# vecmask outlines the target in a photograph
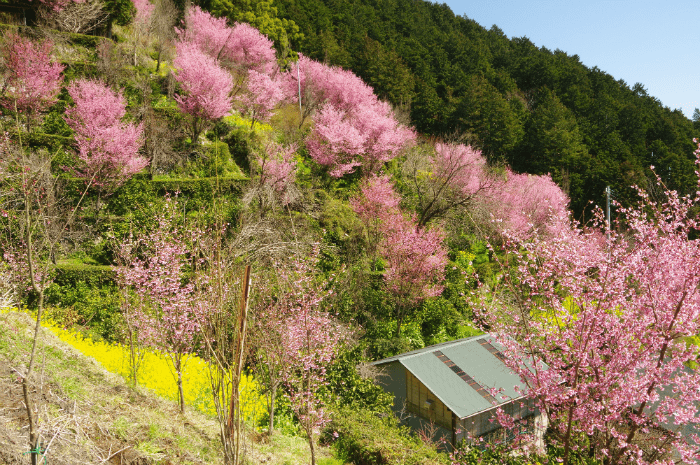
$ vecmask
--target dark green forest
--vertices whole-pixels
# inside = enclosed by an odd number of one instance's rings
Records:
[[[424,136],[463,141],[479,147],[493,163],[507,163],[516,171],[537,174],[550,173],[569,195],[575,216],[580,220],[591,203],[602,204],[606,184],[612,187],[616,200],[624,204],[635,197],[630,185],[647,186],[652,163],[667,186],[685,193],[695,188],[692,139],[700,134],[700,120],[691,121],[678,110],[673,111],[647,92],[643,83],[627,83],[599,69],[584,66],[577,55],[535,46],[527,37],[509,38],[496,26],[487,29],[467,17],[455,15],[447,5],[418,0],[293,0],[232,2],[215,0],[201,2],[203,7],[237,20],[257,19],[257,26],[277,42],[289,43],[291,48],[315,59],[351,70],[374,88],[378,95],[392,103]]]

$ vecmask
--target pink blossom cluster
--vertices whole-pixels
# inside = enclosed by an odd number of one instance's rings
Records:
[[[232,101],[230,94],[233,88],[233,84],[230,74],[220,66],[216,59],[202,51],[195,43],[187,42],[179,42],[176,47],[177,55],[173,63],[177,70],[176,78],[181,88],[181,93],[175,97],[180,110],[196,118],[207,120],[214,120],[222,117],[232,109]]]
[[[390,223],[386,225],[384,232],[384,238],[380,245],[386,262],[386,268],[384,279],[388,288],[403,306],[416,306],[426,298],[435,297],[441,294],[443,290],[443,283],[447,261],[447,251],[444,246],[445,233],[438,227],[418,229],[414,215],[408,218],[402,215],[392,218]]]
[[[125,316],[131,319],[130,323],[137,329],[141,342],[173,354],[184,354],[193,351],[199,329],[207,308],[199,304],[193,282],[185,278],[185,270],[191,263],[191,247],[201,239],[203,232],[197,229],[185,229],[178,226],[175,221],[181,208],[176,200],[168,197],[163,212],[156,217],[157,228],[149,234],[137,239],[131,239],[123,244],[119,254],[124,265],[114,268],[123,285],[133,289],[139,297],[139,305],[129,305]]]
[[[2,274],[3,282],[10,290],[17,294],[21,294],[33,290],[34,286],[38,289],[46,289],[53,281],[53,277],[42,269],[35,270],[34,277],[34,283],[31,282],[31,277],[26,244],[22,242],[15,244],[2,243],[3,248],[2,263],[0,263],[0,274]]]
[[[216,18],[196,5],[188,10],[185,30],[178,30],[181,41],[193,43],[207,54],[223,63],[225,67],[239,72],[253,70],[270,75],[274,73],[277,68],[275,52],[272,41],[263,35],[256,29],[245,23],[237,23],[232,27],[228,26],[225,18]]]
[[[132,0],[136,11],[135,22],[142,24],[146,24],[150,21],[152,16],[155,9],[155,5],[148,0]]]
[[[295,260],[291,270],[276,265],[280,280],[286,290],[276,297],[259,315],[262,320],[258,323],[269,335],[269,339],[279,341],[278,345],[265,344],[265,348],[276,354],[272,361],[279,371],[285,391],[290,400],[291,406],[307,435],[312,448],[321,430],[330,420],[329,413],[324,406],[324,400],[321,396],[322,388],[327,385],[326,368],[336,357],[341,346],[348,340],[350,333],[335,320],[332,315],[320,309],[320,305],[328,293],[323,290],[324,282],[319,282],[313,268],[317,260],[318,252],[317,247],[309,260]],[[268,353],[264,356],[269,358],[272,354]]]
[[[13,32],[5,34],[3,53],[6,71],[3,77],[5,93],[0,102],[5,108],[14,110],[15,106],[18,111],[28,113],[37,113],[45,110],[55,102],[63,80],[61,73],[65,67],[58,63],[52,62],[51,54],[53,46],[49,41],[36,43]]]
[[[700,223],[690,211],[700,198],[692,196],[681,198],[673,191],[665,191],[666,201],[654,203],[645,192],[639,190],[640,202],[631,208],[617,208],[626,228],[625,233],[592,234],[582,229],[552,231],[547,236],[536,230],[528,241],[514,235],[506,248],[516,264],[515,275],[504,275],[516,298],[501,307],[501,314],[485,313],[485,317],[505,349],[509,366],[521,376],[528,388],[528,394],[551,419],[568,463],[568,452],[577,449],[576,437],[588,435],[597,459],[613,463],[672,463],[661,447],[662,441],[640,440],[640,436],[666,431],[670,432],[668,440],[684,463],[693,463],[700,455],[700,449],[691,435],[674,433],[700,423],[700,371],[695,369],[700,349],[694,341],[700,331],[700,240],[692,238]],[[602,232],[607,228],[600,210],[595,224]]]
[[[287,97],[281,82],[283,78],[277,63],[273,43],[256,29],[246,23],[237,23],[232,27],[228,26],[225,18],[216,18],[194,5],[188,11],[184,29],[179,31],[178,57],[175,65],[178,70],[177,78],[184,90],[184,95],[180,96],[178,102],[182,111],[199,118],[216,119],[230,111],[234,105],[245,115],[256,121],[267,121],[278,104]]]
[[[559,186],[554,183],[549,175],[516,174],[508,169],[506,183],[499,189],[490,190],[486,195],[482,196],[480,200],[491,214],[498,230],[525,237],[535,232],[555,234],[560,231],[568,231],[570,222],[567,208],[569,199]]]
[[[67,91],[76,104],[66,110],[66,122],[74,130],[79,152],[78,156],[82,164],[78,174],[98,186],[118,186],[140,171],[148,165],[148,159],[137,154],[142,144],[142,124],[137,125],[123,122],[126,111],[126,102],[122,95],[114,91],[101,82],[83,79],[72,82]]]
[[[360,167],[367,173],[374,173],[388,161],[399,155],[400,151],[415,141],[415,133],[397,122],[388,104],[379,100],[371,88],[352,72],[325,65],[301,55],[297,65],[298,69],[289,73],[288,82],[290,95],[294,95],[299,85],[303,103],[309,113],[314,113],[314,128],[307,141],[307,146],[312,157],[318,163],[329,168],[331,176],[340,177]]]
[[[258,163],[260,167],[260,183],[264,186],[269,186],[282,201],[283,205],[287,205],[292,199],[291,189],[295,181],[296,175],[296,168],[295,155],[297,150],[297,146],[293,145],[285,147],[279,144],[273,143],[267,147],[265,155],[258,157]]]
[[[449,187],[463,196],[470,197],[482,190],[489,182],[486,176],[486,161],[480,150],[461,144],[449,144],[438,142],[435,146],[435,153],[430,157],[433,169],[431,175],[444,181]]]
[[[242,115],[249,117],[255,121],[268,121],[272,115],[274,110],[281,102],[287,98],[278,76],[268,74],[259,72],[254,69],[248,70],[248,76],[245,85],[245,92],[242,93],[237,100],[237,106]]]
[[[360,196],[352,198],[350,202],[353,209],[360,217],[365,222],[371,221],[375,219],[380,220],[386,220],[385,215],[389,215],[399,210],[399,205],[402,198],[394,190],[393,183],[388,176],[384,175],[380,176],[372,176],[372,177],[362,185]]]
[[[438,227],[419,229],[415,215],[406,215],[399,206],[400,196],[394,191],[392,181],[385,175],[371,177],[364,182],[359,196],[351,200],[351,206],[365,224],[371,235],[376,234],[381,254],[386,262],[386,268],[384,278],[387,287],[395,297],[398,305],[404,307],[414,306],[426,298],[439,295],[443,289],[444,272],[447,261],[447,252],[444,246],[444,232]]]
[[[196,291],[193,279],[185,277],[185,269],[200,264],[191,256],[194,245],[203,240],[204,234],[201,230],[178,225],[176,221],[181,211],[177,200],[166,196],[165,209],[156,217],[157,228],[148,235],[136,240],[132,238],[123,244],[119,252],[122,266],[114,267],[121,286],[134,291],[136,298],[127,298],[124,302],[124,316],[129,327],[134,329],[136,339],[141,343],[164,352],[172,364],[177,380],[180,408],[184,413],[183,370],[186,354],[193,352],[197,347],[201,325],[210,314],[210,305],[204,303]],[[197,284],[206,287],[206,280],[201,278]]]

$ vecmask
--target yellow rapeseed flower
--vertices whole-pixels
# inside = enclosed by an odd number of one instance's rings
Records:
[[[95,341],[78,333],[65,330],[52,322],[45,322],[44,326],[62,340],[78,350],[85,355],[93,358],[109,371],[121,375],[127,380],[131,375],[129,346],[119,344],[110,344],[103,341]],[[183,361],[183,390],[186,404],[205,414],[212,416],[216,414],[208,375],[209,369],[206,362],[195,355],[187,355]],[[178,393],[176,381],[172,367],[165,355],[155,351],[146,351],[138,372],[138,384],[153,391],[160,396],[177,402]],[[255,426],[267,408],[265,396],[260,393],[259,385],[251,375],[244,375],[240,384],[240,400],[244,420]]]

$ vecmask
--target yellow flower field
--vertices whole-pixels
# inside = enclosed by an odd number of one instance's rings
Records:
[[[109,371],[121,375],[127,380],[130,376],[129,347],[124,345],[115,345],[100,341],[96,342],[77,333],[68,331],[50,322],[43,325],[62,340],[86,355],[95,359]],[[208,415],[216,416],[208,376],[208,368],[206,362],[195,355],[188,355],[184,361],[183,380],[183,389],[186,404]],[[178,392],[173,369],[166,356],[149,350],[145,355],[138,372],[138,384],[152,390],[160,396],[177,402]],[[246,422],[255,426],[267,408],[265,397],[259,391],[257,383],[251,375],[245,375],[241,381],[241,407]]]

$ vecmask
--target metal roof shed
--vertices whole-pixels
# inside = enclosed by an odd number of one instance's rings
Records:
[[[467,437],[485,437],[492,440],[507,440],[497,423],[492,421],[495,409],[499,406],[514,417],[525,419],[534,429],[538,414],[532,402],[523,395],[527,390],[518,376],[505,365],[501,347],[490,335],[486,334],[431,346],[374,362],[373,365],[384,368],[386,375],[381,382],[385,390],[395,395],[394,410],[400,417],[410,413],[408,423],[415,431],[432,424],[436,438],[442,436],[454,445]]]

